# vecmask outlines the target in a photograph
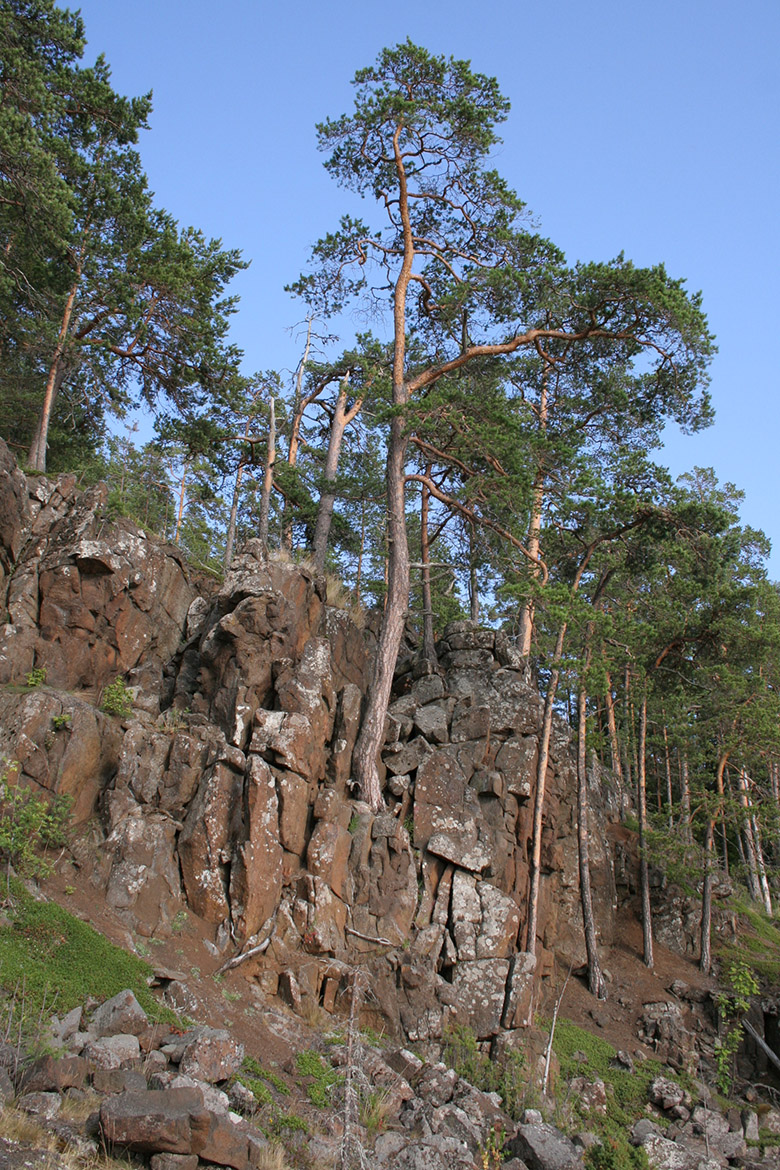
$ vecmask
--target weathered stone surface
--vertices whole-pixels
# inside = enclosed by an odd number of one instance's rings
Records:
[[[477,940],[477,959],[507,958],[514,954],[520,922],[520,915],[516,904],[512,898],[501,892],[494,884],[485,881],[477,883],[476,889],[480,902],[481,922]]]
[[[83,1055],[91,1067],[101,1069],[118,1069],[127,1066],[140,1059],[140,1046],[137,1036],[133,1035],[116,1034],[88,1042],[83,1050]]]
[[[676,1082],[664,1077],[657,1077],[651,1083],[649,1091],[649,1098],[652,1103],[660,1106],[663,1110],[667,1111],[686,1102],[687,1095],[684,1089]]]
[[[533,1002],[534,980],[537,962],[535,954],[528,952],[518,952],[512,959],[510,968],[508,992],[506,1000],[506,1007],[502,1021],[503,1027],[509,1029],[528,1027],[533,1021]]]
[[[60,1092],[69,1087],[81,1088],[85,1083],[88,1071],[88,1062],[77,1056],[66,1056],[58,1058],[48,1055],[38,1059],[25,1071],[21,1081],[21,1087],[25,1093],[44,1092]]]
[[[496,754],[496,767],[505,777],[507,791],[521,799],[529,799],[535,783],[538,758],[538,742],[535,736],[518,736],[507,739]]]
[[[233,840],[230,827],[240,821],[243,780],[226,764],[216,764],[213,770],[204,772],[197,795],[190,805],[178,842],[182,874],[188,902],[196,913],[210,922],[220,923],[229,916],[229,906],[225,880],[227,863],[231,860]]]
[[[136,1093],[126,1093],[106,1098],[100,1107],[100,1122],[103,1138],[110,1145],[124,1146],[142,1153],[168,1152],[188,1155],[194,1151],[193,1122],[200,1132],[208,1126],[208,1115],[204,1108],[202,1096],[197,1089],[152,1090]]]
[[[144,1074],[136,1070],[130,1069],[95,1069],[92,1076],[92,1084],[95,1091],[103,1095],[110,1095],[126,1092],[144,1092],[147,1088],[147,1083]]]
[[[426,706],[417,709],[414,716],[414,725],[417,730],[430,744],[442,744],[447,742],[449,738],[447,711],[436,703],[431,703]]]
[[[131,989],[126,989],[106,1001],[96,1009],[89,1022],[89,1031],[97,1037],[102,1037],[122,1033],[138,1036],[149,1027],[149,1019]]]
[[[577,1103],[578,1108],[584,1117],[589,1117],[595,1115],[605,1115],[607,1110],[607,1095],[605,1083],[599,1078],[592,1079],[585,1077],[575,1077],[570,1083],[570,1091]]]
[[[718,1170],[720,1163],[716,1158],[708,1158],[703,1145],[700,1150],[686,1148],[684,1145],[660,1135],[649,1134],[642,1140],[641,1144],[652,1166],[657,1170]]]
[[[17,1097],[15,1103],[17,1108],[26,1113],[45,1119],[53,1119],[60,1112],[62,1105],[62,1100],[59,1092],[49,1092],[37,1091],[23,1094]]]
[[[454,863],[464,869],[477,873],[485,869],[492,862],[492,853],[483,842],[468,839],[472,834],[468,832],[468,823],[466,827],[465,840],[454,832],[437,832],[428,840],[427,847],[430,852],[436,855]]]
[[[452,982],[454,1006],[459,1020],[472,1028],[479,1039],[489,1038],[499,1031],[504,1004],[507,978],[510,964],[507,960],[494,959],[455,964]]]
[[[226,1031],[208,1028],[203,1028],[199,1034],[190,1040],[183,1049],[179,1065],[180,1074],[210,1083],[226,1080],[240,1068],[244,1055],[244,1047]]]
[[[241,837],[233,826],[230,834],[234,841],[229,891],[231,912],[236,938],[243,940],[257,933],[274,912],[279,902],[282,886],[282,867],[283,851],[279,839],[279,806],[275,776],[264,760],[252,754],[245,779],[243,808],[246,813]]]
[[[546,1123],[527,1125],[520,1125],[517,1133],[507,1146],[511,1153],[521,1158],[530,1170],[574,1170],[582,1165],[582,1150],[577,1148],[569,1139],[554,1126]]]

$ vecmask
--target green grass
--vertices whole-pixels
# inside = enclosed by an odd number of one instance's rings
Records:
[[[127,988],[131,989],[146,1012],[153,1019],[175,1022],[178,1018],[154,999],[146,983],[152,968],[142,959],[115,946],[90,926],[53,902],[37,902],[17,880],[11,880],[11,902],[5,910],[6,921],[0,928],[0,986],[8,1005],[15,999],[15,1007],[30,1018],[46,1008],[61,1014],[83,1003],[89,996],[104,1000]]]
[[[253,1085],[248,1084],[247,1076],[255,1080],[262,1080],[267,1082],[281,1095],[289,1096],[291,1090],[281,1076],[263,1067],[253,1056],[245,1056],[239,1077],[242,1082],[254,1091]]]
[[[298,1070],[307,1080],[305,1090],[310,1102],[317,1107],[324,1109],[329,1108],[332,1103],[332,1089],[339,1079],[339,1074],[317,1053],[312,1050],[308,1050],[296,1054],[296,1066]]]
[[[607,1088],[605,1116],[591,1115],[587,1117],[587,1126],[601,1138],[602,1145],[588,1152],[585,1163],[593,1170],[646,1170],[648,1163],[644,1149],[631,1147],[626,1136],[635,1120],[643,1115],[648,1101],[651,1082],[666,1071],[659,1061],[650,1059],[636,1064],[633,1072],[609,1066],[617,1053],[606,1041],[563,1018],[558,1018],[553,1045],[560,1067],[561,1079],[566,1082],[578,1076],[602,1080]],[[675,1079],[685,1088],[690,1088],[690,1079],[679,1074]],[[570,1102],[576,1112],[577,1100]]]
[[[725,969],[734,962],[745,962],[764,986],[780,983],[780,926],[760,907],[744,898],[735,895],[728,903],[728,907],[739,919],[738,937],[732,942],[724,943],[717,948],[720,961]]]

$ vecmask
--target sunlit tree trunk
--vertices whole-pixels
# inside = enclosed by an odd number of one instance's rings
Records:
[[[75,270],[75,278],[67,296],[54,353],[50,364],[45,387],[43,403],[29,451],[28,462],[31,469],[38,472],[45,472],[50,421],[57,394],[64,374],[63,363],[75,300],[78,292],[82,271],[81,260]]]
[[[423,655],[429,661],[435,661],[436,655],[435,649],[431,576],[429,530],[429,510],[430,494],[427,486],[424,482],[421,486],[421,508],[420,512],[421,532],[421,571],[423,622]],[[432,466],[428,463],[425,467],[425,477],[430,477]]]
[[[646,966],[652,970],[654,964],[652,927],[652,914],[650,898],[649,869],[647,854],[647,811],[646,766],[647,706],[647,692],[644,688],[640,710],[637,768],[637,797],[639,828],[640,876],[640,890],[642,914],[643,942],[643,959]]]
[[[714,858],[714,834],[716,821],[723,808],[724,788],[724,773],[730,752],[722,752],[716,770],[716,787],[718,795],[718,803],[712,814],[708,819],[705,835],[705,868],[702,892],[702,903],[700,937],[700,968],[705,974],[709,974],[712,964],[711,945],[712,893]]]
[[[325,566],[330,531],[336,497],[335,483],[344,435],[347,427],[362,409],[362,398],[357,399],[351,408],[347,409],[347,401],[349,382],[349,372],[341,381],[330,427],[329,441],[324,471],[324,484],[319,503],[313,541],[313,559],[315,567],[322,573]]]
[[[581,905],[588,963],[589,991],[599,999],[607,999],[606,985],[600,966],[595,922],[593,913],[588,840],[588,819],[589,815],[587,775],[586,745],[587,695],[584,677],[591,657],[588,649],[578,692],[577,768],[578,778],[578,849]]]
[[[565,621],[559,629],[546,693],[542,727],[539,742],[530,860],[528,914],[525,948],[527,952],[535,953],[538,927],[538,908],[541,870],[541,850],[542,828],[546,791],[546,775],[549,762],[549,751],[555,700],[560,676],[560,664],[567,626]]]
[[[275,400],[272,391],[269,395],[269,425],[266,460],[260,502],[258,536],[266,550],[268,546],[269,528],[270,502],[273,483],[274,467],[276,451]]]

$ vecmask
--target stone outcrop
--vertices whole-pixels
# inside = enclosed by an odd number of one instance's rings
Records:
[[[376,815],[350,790],[350,771],[374,637],[326,603],[324,581],[307,568],[270,556],[257,540],[244,546],[221,587],[197,578],[172,547],[159,544],[129,522],[108,523],[102,486],[79,493],[73,477],[23,479],[0,451],[0,552],[8,620],[0,634],[0,750],[15,766],[21,783],[72,797],[76,823],[97,819],[102,834],[93,880],[130,929],[142,936],[165,936],[184,905],[196,915],[225,960],[237,949],[253,952],[251,970],[265,992],[339,1011],[345,1005],[351,965],[357,960],[369,969],[377,995],[363,1016],[392,1035],[422,1043],[439,1040],[448,1024],[468,1022],[483,1042],[531,1023],[538,984],[558,962],[575,968],[584,964],[576,845],[575,762],[567,727],[556,719],[552,737],[543,827],[540,940],[534,956],[524,950],[529,851],[542,705],[506,635],[461,622],[448,626],[433,665],[408,651],[399,662],[381,756],[386,808]],[[590,849],[595,915],[602,944],[611,943],[618,878],[631,892],[631,851],[607,832],[618,810],[606,776],[594,764],[590,773]],[[132,714],[121,718],[100,711],[101,688],[121,676],[133,696]],[[46,683],[25,687],[30,670]]]

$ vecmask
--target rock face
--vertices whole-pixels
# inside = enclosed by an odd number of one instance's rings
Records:
[[[574,799],[575,763],[566,726],[556,722],[551,747],[542,847],[541,942],[536,959],[522,950],[541,705],[505,636],[464,623],[450,625],[437,648],[437,668],[410,655],[399,664],[382,755],[387,809],[377,816],[351,795],[350,768],[372,648],[372,635],[326,604],[324,583],[307,569],[267,556],[259,542],[249,541],[220,588],[197,580],[172,547],[162,546],[125,521],[107,524],[104,488],[78,493],[73,478],[23,480],[0,445],[0,565],[8,620],[0,635],[0,752],[17,763],[21,782],[73,797],[76,822],[98,815],[103,833],[103,865],[94,874],[108,901],[139,935],[165,935],[184,904],[208,926],[217,946],[258,947],[255,971],[265,991],[339,1010],[349,989],[344,967],[359,956],[371,974],[376,997],[363,1014],[394,1035],[420,1041],[439,1038],[449,1022],[468,1022],[482,1040],[531,1022],[536,984],[558,956],[566,965],[585,962],[580,920]],[[606,824],[613,809],[604,779],[593,769],[590,849],[597,924],[603,942],[610,943],[616,882]],[[100,688],[121,675],[134,696],[133,716],[122,719],[99,711]],[[31,669],[45,671],[45,685],[30,690],[22,685]]]

